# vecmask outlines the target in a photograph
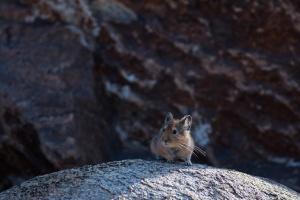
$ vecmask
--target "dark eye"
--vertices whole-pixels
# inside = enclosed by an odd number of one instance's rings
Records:
[[[173,134],[176,134],[177,132],[177,130],[173,130]]]
[[[163,128],[162,130],[164,133],[165,129],[165,128]]]

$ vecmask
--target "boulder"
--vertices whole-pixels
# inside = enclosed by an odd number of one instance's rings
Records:
[[[298,193],[278,183],[258,177],[251,176],[246,174],[231,170],[215,168],[197,164],[192,166],[186,166],[181,163],[173,164],[169,164],[163,161],[159,162],[139,160],[124,160],[121,161],[64,170],[34,178],[10,189],[4,192],[0,193],[0,199],[57,199],[284,199],[295,200],[300,198]]]

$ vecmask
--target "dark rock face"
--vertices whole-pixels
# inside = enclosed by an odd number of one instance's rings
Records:
[[[105,134],[109,126],[106,120],[107,115],[98,97],[95,82],[94,63],[92,54],[81,45],[76,34],[66,27],[44,24],[34,25],[2,20],[0,24],[0,111],[0,158],[1,162],[0,169],[0,189],[5,189],[13,184],[17,184],[24,180],[36,175],[52,172],[59,169],[92,163],[100,163],[108,160],[110,151],[108,147],[117,143],[111,141],[114,136]]]
[[[271,178],[300,191],[300,128],[299,124],[300,108],[300,60],[299,56],[300,50],[300,5],[295,1],[272,0],[265,2],[241,1],[233,3],[229,1],[144,1],[140,3],[131,0],[109,1],[103,0],[79,1],[67,0],[58,2],[54,1],[25,0],[21,1],[4,1],[0,13],[1,21],[0,92],[2,138],[22,138],[20,132],[39,136],[32,146],[29,141],[21,139],[22,143],[30,143],[29,152],[35,152],[32,157],[38,161],[37,166],[44,166],[48,171],[70,166],[99,162],[111,159],[151,157],[147,144],[162,124],[165,114],[170,110],[176,118],[190,113],[193,117],[193,131],[196,143],[207,151],[207,161],[200,157],[200,162],[207,162],[215,166],[233,168],[256,175]],[[118,148],[119,140],[122,144],[122,148]],[[21,131],[13,131],[17,126]],[[8,154],[1,153],[6,159]],[[15,12],[7,12],[8,8]],[[28,164],[34,162],[27,159]],[[1,152],[7,151],[2,147]]]

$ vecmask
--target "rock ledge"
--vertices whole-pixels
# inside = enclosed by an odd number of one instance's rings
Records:
[[[265,179],[226,169],[219,169],[197,164],[190,167],[184,165],[180,163],[170,164],[163,162],[159,162],[139,160],[126,160],[65,170],[37,177],[32,179],[1,193],[0,199],[162,199],[166,198],[179,199],[299,199],[300,195],[292,190],[278,183]]]

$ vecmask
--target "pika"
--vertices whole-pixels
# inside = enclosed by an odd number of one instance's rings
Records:
[[[192,117],[189,115],[184,116],[181,120],[174,119],[172,113],[168,112],[163,125],[158,134],[154,136],[152,140],[150,145],[151,151],[155,154],[158,159],[165,158],[167,162],[172,163],[176,160],[179,159],[184,161],[186,165],[190,166],[192,165],[191,158],[195,146],[194,141],[190,133],[190,129],[192,124]]]

